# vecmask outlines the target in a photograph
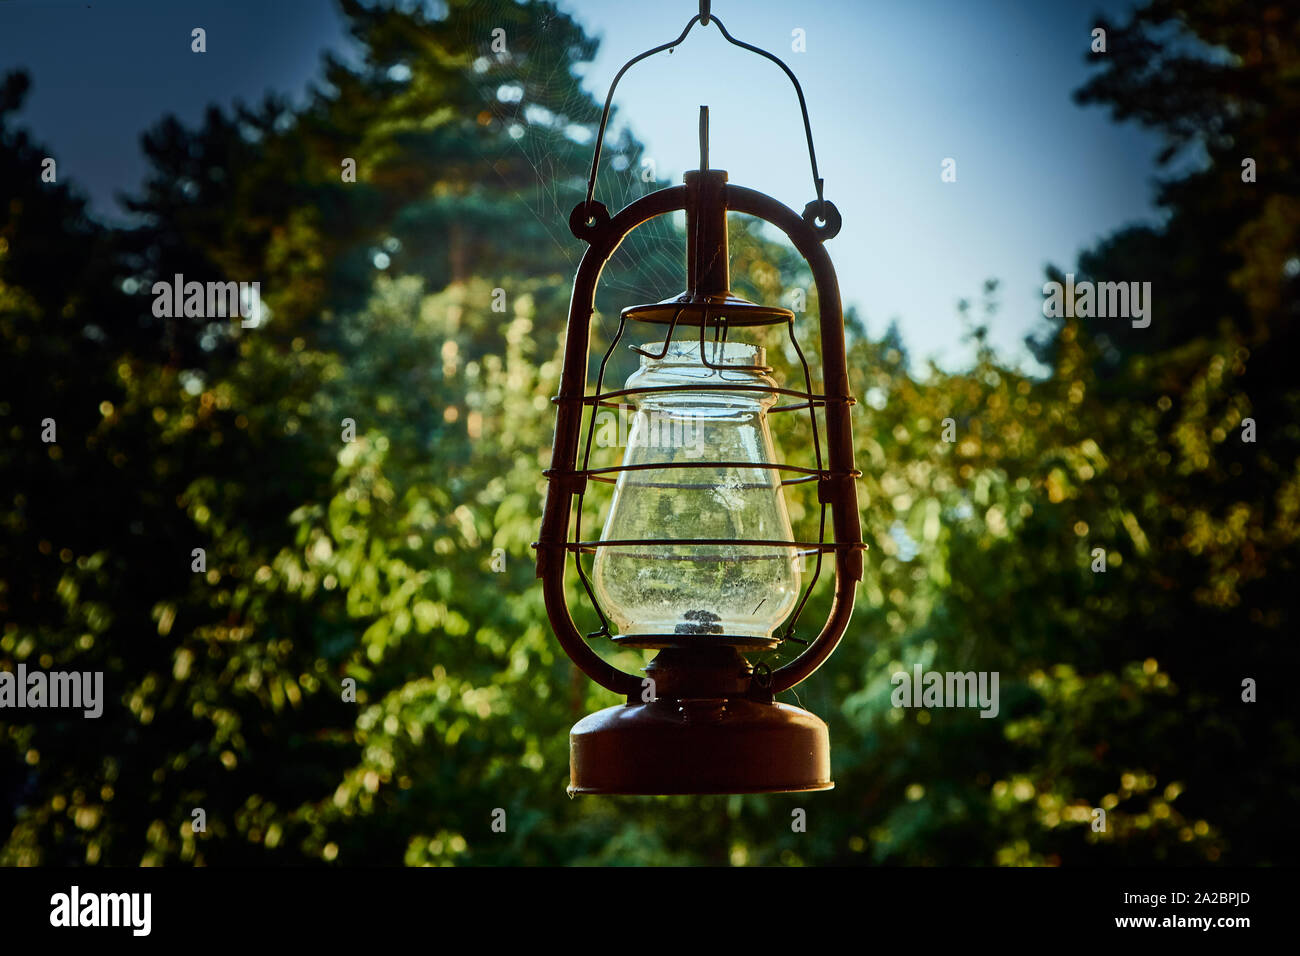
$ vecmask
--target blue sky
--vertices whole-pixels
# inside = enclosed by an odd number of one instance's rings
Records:
[[[772,51],[792,67],[805,90],[826,194],[844,214],[844,230],[829,244],[846,302],[856,304],[874,335],[896,317],[914,360],[935,355],[946,365],[970,358],[955,305],[963,296],[977,301],[986,277],[1001,281],[1001,308],[990,337],[1005,354],[1028,361],[1021,339],[1041,323],[1043,271],[1049,262],[1068,269],[1079,252],[1122,225],[1157,219],[1151,200],[1157,140],[1132,126],[1116,127],[1102,109],[1076,107],[1070,96],[1090,75],[1087,57],[1097,9],[1121,23],[1131,4],[958,0],[810,0],[804,3],[756,0],[712,5],[733,36]],[[679,49],[639,63],[621,80],[616,99],[665,176],[696,165],[695,110],[700,102],[710,105],[712,165],[728,169],[731,179],[772,194],[797,210],[814,197],[796,96],[778,66],[728,45],[718,32],[697,27]],[[643,5],[574,0],[572,7],[604,43],[587,79],[602,98],[612,75],[631,55],[675,37],[693,11],[690,4]],[[956,159],[957,182],[941,182],[941,163]],[[803,29],[808,50],[793,53],[791,32]]]
[[[805,88],[826,194],[842,211],[845,228],[830,244],[846,302],[856,305],[874,335],[896,318],[915,360],[933,357],[952,367],[970,358],[955,307],[959,298],[978,299],[985,278],[1001,281],[1001,307],[990,336],[1005,356],[1029,363],[1021,339],[1041,324],[1043,271],[1049,262],[1068,269],[1081,251],[1124,224],[1157,219],[1152,202],[1156,140],[1132,126],[1115,126],[1102,109],[1076,107],[1069,94],[1087,79],[1090,30],[1099,10],[1121,23],[1129,2],[1030,2],[1026,0],[743,0],[713,3],[731,33],[785,58]],[[138,135],[168,111],[196,123],[209,102],[225,105],[275,90],[297,97],[318,74],[320,53],[345,42],[339,15],[329,0],[163,3],[146,0],[0,1],[0,65],[30,69],[35,87],[22,117],[59,157],[61,174],[83,185],[100,216],[113,216],[113,195],[136,188],[145,170]],[[697,27],[681,48],[640,63],[621,82],[615,104],[647,147],[660,176],[675,180],[696,162],[696,111],[701,102],[710,105],[712,165],[800,210],[814,196],[797,100],[777,66],[726,44],[717,30]],[[560,0],[603,43],[583,82],[599,100],[626,58],[675,37],[697,6],[689,1],[646,5],[618,0]],[[189,30],[198,24],[207,28],[210,56],[189,53]],[[957,182],[941,182],[941,163],[956,159]],[[792,51],[793,30],[803,30],[807,52]],[[493,1],[484,3],[485,30],[490,24]]]

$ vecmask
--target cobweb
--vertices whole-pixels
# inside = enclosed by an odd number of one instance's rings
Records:
[[[510,0],[484,0],[472,6],[466,19],[466,46],[479,52],[471,69],[492,77],[494,82],[482,84],[483,108],[509,129],[512,150],[533,169],[534,180],[530,194],[517,193],[518,202],[537,220],[575,271],[587,244],[574,237],[568,227],[569,213],[585,196],[595,135],[609,79],[574,85],[567,76],[558,75],[554,65],[527,57],[493,51],[493,30],[518,18],[518,6]],[[684,216],[680,212],[655,218],[632,231],[602,274],[598,302],[624,305],[657,300],[681,292],[685,283]],[[632,202],[671,183],[657,177],[632,129],[620,118],[616,96],[612,109],[593,199],[604,204],[612,215]],[[548,137],[531,135],[528,127],[536,124],[560,130],[576,147],[557,157],[550,148]],[[562,15],[544,14],[528,26],[537,38],[552,30],[561,38]],[[602,336],[613,336],[616,309],[601,309],[597,318]],[[527,105],[520,124],[518,105],[524,90],[530,91],[530,100],[544,100],[551,108]],[[637,65],[653,70],[655,57]],[[509,30],[504,41],[509,51]]]

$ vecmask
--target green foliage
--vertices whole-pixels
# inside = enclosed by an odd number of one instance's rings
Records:
[[[589,149],[564,131],[599,116],[573,72],[596,46],[548,2],[502,4],[512,48],[506,61],[469,42],[469,3],[449,2],[443,18],[343,3],[364,57],[357,68],[329,60],[320,90],[298,111],[277,100],[208,115],[196,130],[165,119],[144,139],[153,174],[131,205],[142,225],[112,231],[90,222],[75,192],[39,181],[41,150],[10,123],[27,81],[10,76],[0,93],[0,476],[0,664],[106,672],[104,717],[0,724],[0,863],[811,864],[1293,863],[1297,733],[1279,681],[1296,667],[1292,596],[1300,528],[1300,393],[1293,373],[1300,191],[1294,164],[1297,28],[1277,4],[1155,1],[1111,37],[1106,63],[1081,95],[1166,132],[1173,156],[1196,145],[1205,163],[1162,187],[1166,225],[1120,232],[1080,258],[1080,278],[1153,280],[1158,295],[1150,329],[1060,319],[1033,344],[1050,371],[1040,378],[1006,366],[982,344],[969,371],[912,370],[894,329],[874,341],[853,313],[847,319],[867,569],[850,632],[828,665],[790,696],[830,722],[837,789],[826,794],[567,800],[567,728],[583,714],[616,701],[576,672],[550,636],[530,552],[541,510],[574,254],[562,224],[580,195]],[[174,275],[260,281],[270,318],[262,325],[153,316],[151,286]],[[922,669],[1000,673],[1000,715],[892,707],[892,674]],[[756,301],[781,301],[810,282],[798,256],[738,219],[732,226],[735,288]],[[1177,12],[1186,32],[1227,51],[1207,67],[1164,23]],[[636,169],[641,147],[628,137],[607,150],[605,177]],[[790,414],[777,437],[792,460],[809,443],[808,421]],[[815,497],[792,488],[796,536],[815,534]],[[761,342],[789,381],[797,358],[774,336]],[[605,288],[631,287],[636,263],[614,261]],[[815,629],[828,607],[823,588],[806,609],[800,633]],[[1259,159],[1260,182],[1241,183],[1240,156]],[[1241,702],[1242,678],[1260,681],[1260,703]],[[793,808],[809,809],[808,833],[790,831]],[[341,181],[340,158],[358,158],[357,182]],[[518,101],[494,96],[505,79],[524,87]],[[44,418],[57,420],[58,444],[39,440]],[[988,283],[982,322],[996,314],[996,283]],[[571,579],[574,614],[595,621]],[[1241,441],[1243,418],[1256,419],[1259,441]],[[192,571],[192,549],[206,549],[206,571]],[[192,832],[193,809],[206,810],[207,831]],[[494,809],[507,812],[506,833],[491,830]],[[604,316],[628,303],[605,291]],[[583,523],[603,517],[595,494]],[[815,369],[821,343],[802,341]]]

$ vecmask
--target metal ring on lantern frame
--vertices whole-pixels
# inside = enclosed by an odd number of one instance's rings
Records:
[[[831,611],[820,633],[797,657],[772,671],[765,663],[755,670],[755,688],[773,695],[792,688],[814,673],[836,648],[851,618],[857,581],[861,580],[863,545],[857,503],[850,411],[854,401],[849,391],[842,308],[837,277],[822,243],[838,233],[842,221],[834,205],[823,198],[823,181],[818,176],[810,124],[803,93],[792,71],[776,56],[732,37],[703,1],[699,15],[691,19],[678,39],[635,56],[618,72],[607,96],[594,152],[586,199],[572,210],[569,223],[574,235],[590,244],[577,270],[569,315],[553,447],[547,497],[537,549],[537,576],[542,579],[547,613],[555,635],[568,656],[593,682],[628,698],[641,694],[642,678],[617,669],[596,654],[576,628],[565,597],[565,554],[585,552],[608,542],[568,541],[573,498],[582,499],[588,479],[605,480],[599,473],[618,472],[626,468],[596,469],[576,469],[583,410],[627,394],[628,390],[587,395],[587,365],[596,286],[604,266],[631,231],[659,216],[687,209],[687,186],[671,186],[637,199],[613,216],[593,196],[601,149],[615,87],[625,72],[638,61],[679,44],[695,24],[715,23],[728,41],[777,63],[793,83],[801,106],[817,196],[800,215],[773,198],[750,188],[725,184],[725,208],[753,216],[780,228],[811,268],[819,299],[823,394],[776,389],[807,401],[816,437],[816,406],[824,407],[829,468],[817,470],[770,464],[750,465],[797,472],[806,480],[817,479],[819,503],[831,507],[834,542],[760,542],[740,540],[726,543],[805,548],[817,553],[819,574],[822,553],[835,553],[835,590]],[[702,168],[707,167],[707,132],[701,126]],[[794,614],[801,612],[816,575]],[[658,540],[652,544],[671,546],[674,540]]]

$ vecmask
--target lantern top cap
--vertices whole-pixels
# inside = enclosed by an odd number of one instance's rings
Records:
[[[707,295],[684,293],[655,302],[630,306],[622,310],[623,318],[657,324],[696,327],[744,327],[783,324],[793,320],[793,311],[781,307],[758,304],[731,293]]]

